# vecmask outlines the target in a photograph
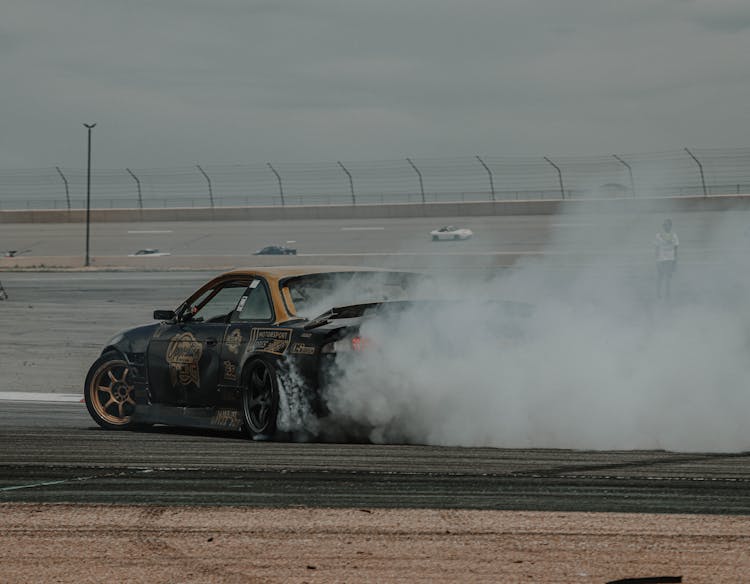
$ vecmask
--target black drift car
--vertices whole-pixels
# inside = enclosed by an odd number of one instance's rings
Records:
[[[155,310],[154,317],[158,322],[126,330],[109,340],[86,376],[84,392],[88,412],[100,427],[113,430],[155,424],[243,431],[253,439],[270,439],[276,436],[283,376],[293,367],[313,410],[321,412],[320,390],[328,367],[338,348],[348,344],[357,351],[357,319],[385,304],[382,300],[404,300],[411,282],[422,277],[416,273],[358,268],[275,268],[236,270],[221,275],[206,283],[174,310]],[[330,308],[330,297],[347,286],[376,293],[377,301]]]

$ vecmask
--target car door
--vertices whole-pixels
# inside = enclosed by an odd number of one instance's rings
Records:
[[[259,341],[258,336],[258,326],[263,331],[272,331],[275,316],[267,283],[263,279],[257,278],[251,281],[240,300],[238,306],[231,316],[226,332],[221,354],[220,385],[235,388],[241,386],[240,373],[243,358],[247,351],[253,349]]]
[[[248,285],[250,277],[222,282],[189,300],[176,321],[162,323],[151,339],[147,352],[147,369],[152,398],[155,402],[174,405],[199,406],[210,406],[217,402],[222,347],[230,317],[237,307]]]

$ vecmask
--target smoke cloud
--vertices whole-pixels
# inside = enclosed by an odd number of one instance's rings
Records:
[[[364,351],[338,354],[338,379],[325,395],[331,414],[321,427],[358,428],[372,442],[521,448],[650,449],[735,452],[750,449],[750,378],[749,279],[745,256],[750,245],[744,227],[747,215],[729,214],[671,215],[682,244],[670,300],[656,298],[656,270],[652,241],[665,215],[574,216],[564,218],[568,225],[553,232],[546,243],[547,257],[521,262],[492,279],[451,277],[430,280],[409,291],[412,297],[452,300],[435,305],[416,305],[398,314],[365,320],[360,334],[370,342]],[[517,314],[500,300],[522,301],[534,308],[527,314]]]

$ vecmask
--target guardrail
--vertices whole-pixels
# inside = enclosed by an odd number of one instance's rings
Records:
[[[750,208],[750,195],[726,195],[660,198],[571,199],[479,202],[407,203],[368,205],[270,206],[133,209],[92,209],[89,218],[93,222],[183,221],[220,221],[224,220],[243,221],[298,220],[313,219],[378,219],[422,217],[447,218],[483,216],[553,214],[562,212],[593,213],[637,212],[642,213],[689,211],[718,211]],[[0,223],[66,223],[86,221],[87,212],[82,209],[65,210],[0,210]]]

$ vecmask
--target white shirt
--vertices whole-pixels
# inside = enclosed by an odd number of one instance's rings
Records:
[[[675,232],[659,232],[656,236],[656,249],[657,261],[672,261],[676,259],[676,250],[679,245],[679,241]]]

